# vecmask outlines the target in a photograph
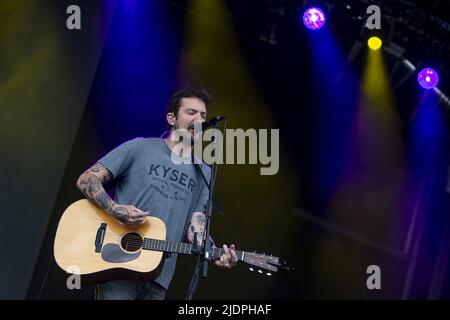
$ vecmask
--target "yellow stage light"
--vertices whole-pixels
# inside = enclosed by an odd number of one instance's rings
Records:
[[[368,44],[369,48],[373,50],[377,50],[381,47],[382,43],[382,40],[380,38],[373,36],[375,37],[371,37],[368,41]]]

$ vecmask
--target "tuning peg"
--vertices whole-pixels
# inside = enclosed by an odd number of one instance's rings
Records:
[[[264,272],[262,270],[258,270],[258,272],[262,274]]]
[[[253,272],[255,270],[251,267],[248,269]]]
[[[273,275],[269,272],[266,273],[268,277],[269,276]]]

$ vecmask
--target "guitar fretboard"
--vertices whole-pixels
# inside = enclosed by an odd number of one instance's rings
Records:
[[[161,240],[149,238],[144,238],[142,248],[146,250],[159,251],[175,253],[184,254],[193,254],[193,244],[173,241],[167,240]],[[212,258],[219,258],[224,252],[223,248],[211,248],[211,254]],[[243,260],[243,256],[244,252],[243,251],[235,250],[238,260]],[[197,246],[198,250],[203,250],[203,246]]]

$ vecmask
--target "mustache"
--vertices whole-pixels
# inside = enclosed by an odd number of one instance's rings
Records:
[[[195,123],[190,124],[187,128],[189,130],[190,129],[194,129],[195,125]]]

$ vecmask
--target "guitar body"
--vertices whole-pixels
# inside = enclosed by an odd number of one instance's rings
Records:
[[[148,238],[165,240],[166,234],[166,226],[161,219],[154,217],[148,217],[144,223],[135,227],[123,225],[103,210],[95,206],[87,200],[79,200],[68,207],[61,217],[55,238],[54,247],[54,258],[61,269],[72,274],[80,274],[82,284],[86,285],[103,282],[119,278],[124,278],[142,281],[149,281],[156,278],[160,273],[163,263],[163,256],[164,252],[147,250],[142,250],[142,239]]]
[[[166,226],[161,219],[148,216],[145,222],[137,226],[127,226],[119,222],[107,213],[85,199],[71,204],[64,212],[60,220],[57,230],[54,243],[54,256],[59,268],[70,274],[80,274],[82,285],[88,285],[100,283],[119,278],[123,278],[141,281],[150,281],[156,278],[160,273],[164,262],[163,258],[164,252],[183,254],[197,254],[203,247],[187,243],[166,240]],[[271,276],[271,272],[277,272],[279,267],[284,267],[275,256],[237,250],[235,250],[238,261],[242,261],[253,267],[259,268],[258,272],[270,271],[266,274]],[[210,259],[219,259],[224,253],[222,248],[210,248]]]

